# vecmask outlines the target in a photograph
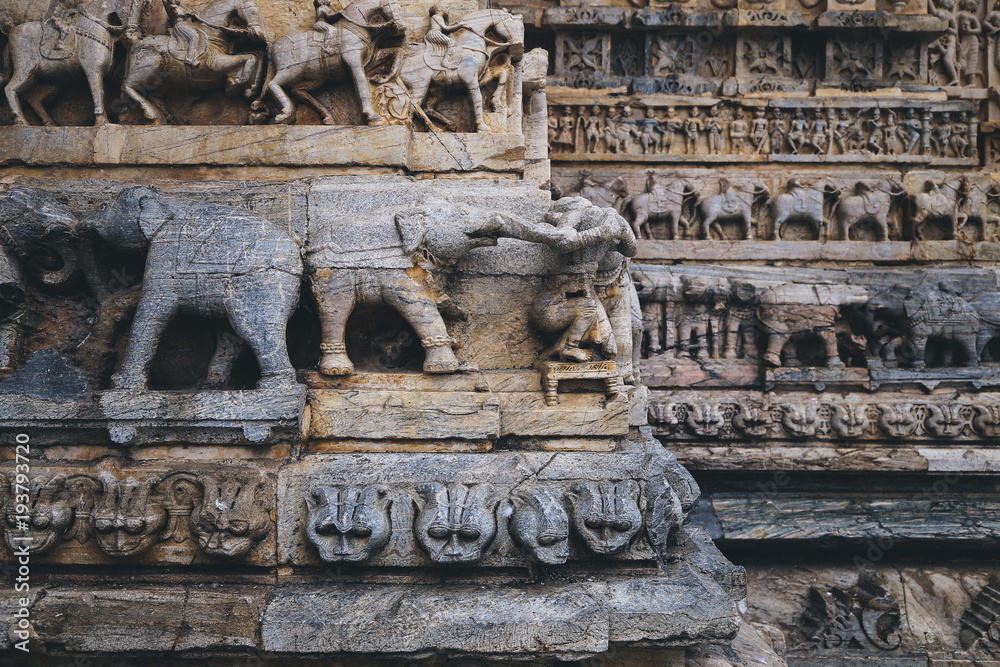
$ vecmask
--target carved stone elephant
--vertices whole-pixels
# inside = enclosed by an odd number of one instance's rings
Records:
[[[258,389],[295,384],[295,372],[289,360],[285,337],[287,322],[297,304],[303,266],[298,246],[288,234],[258,216],[228,206],[166,196],[150,188],[136,186],[125,188],[81,223],[81,234],[96,235],[117,249],[136,250],[148,246],[142,290],[121,370],[111,379],[114,387],[126,389],[145,388],[151,362],[164,329],[176,313],[227,319],[237,333],[255,352],[261,372]],[[96,294],[102,290],[92,252],[88,249],[88,276]]]
[[[16,366],[18,345],[21,335],[18,315],[21,311],[26,291],[25,272],[47,286],[59,286],[71,279],[76,271],[78,262],[76,219],[70,211],[47,192],[25,187],[15,187],[0,195],[0,370]]]
[[[756,315],[768,337],[768,343],[763,358],[764,362],[772,366],[782,366],[781,354],[784,347],[793,336],[804,334],[819,337],[824,350],[827,367],[844,367],[845,363],[838,354],[836,322],[842,305],[863,305],[867,300],[867,294],[863,289],[846,285],[818,285],[787,283],[769,287],[761,296]]]
[[[979,315],[980,327],[978,332],[976,348],[980,361],[984,361],[984,353],[990,340],[1000,335],[1000,292],[993,291],[984,293],[976,297],[969,302]],[[1000,359],[991,359],[991,361],[1000,361]]]
[[[428,373],[453,373],[461,368],[453,350],[456,342],[449,334],[439,309],[460,316],[464,315],[438,286],[433,272],[452,265],[474,248],[497,245],[497,238],[506,237],[541,243],[557,242],[567,236],[555,227],[527,223],[498,212],[489,212],[434,197],[427,197],[408,206],[379,209],[330,225],[318,226],[310,231],[305,257],[319,311],[322,333],[320,372],[332,376],[353,374],[354,366],[346,354],[345,335],[348,318],[356,305],[385,303],[398,311],[415,330],[426,353],[423,370]]]
[[[977,340],[980,329],[980,318],[975,308],[966,301],[952,292],[952,288],[946,284],[917,288],[898,284],[878,293],[869,300],[869,312],[876,317],[897,319],[904,322],[913,348],[913,368],[925,368],[925,353],[928,341],[932,336],[953,343],[944,347],[944,365],[951,365],[955,357],[955,347],[960,350],[959,361],[962,366],[976,366],[979,361]]]

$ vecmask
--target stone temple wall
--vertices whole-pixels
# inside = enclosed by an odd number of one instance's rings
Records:
[[[549,49],[548,132],[554,188],[615,207],[634,225],[640,248],[631,268],[644,307],[643,382],[651,388],[649,419],[655,433],[697,477],[703,493],[698,515],[729,559],[748,568],[748,619],[778,648],[789,665],[998,665],[997,516],[998,329],[994,329],[1000,188],[996,176],[1000,7],[979,1],[695,0],[676,2],[596,2],[506,3],[525,18],[527,43]]]
[[[1000,665],[1000,571],[997,564],[1000,392],[1000,185],[994,173],[1000,150],[1000,9],[975,0],[706,0],[546,4],[369,0],[0,0],[3,99],[0,106],[0,504],[3,510],[2,661],[14,664],[306,664],[913,665]]]

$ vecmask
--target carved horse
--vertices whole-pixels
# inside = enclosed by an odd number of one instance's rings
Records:
[[[279,123],[293,122],[295,107],[285,89],[289,88],[292,94],[316,110],[325,125],[336,125],[332,112],[311,94],[330,81],[352,80],[359,96],[363,115],[369,125],[381,125],[387,123],[374,109],[366,68],[373,62],[376,50],[373,44],[373,36],[387,29],[399,34],[404,32],[402,8],[396,0],[357,0],[344,7],[328,38],[320,30],[296,31],[290,32],[279,38],[271,45],[269,75],[261,98],[254,105],[255,110],[263,109],[263,97],[268,91],[282,107],[272,122]]]
[[[702,215],[701,236],[705,239],[712,239],[712,231],[721,239],[727,239],[719,221],[737,220],[742,222],[743,239],[751,241],[754,237],[752,208],[758,197],[765,197],[769,194],[766,188],[756,185],[748,185],[736,190],[726,179],[720,179],[720,193],[702,199],[697,207]]]
[[[817,240],[824,240],[825,224],[825,212],[824,208],[826,189],[819,184],[813,185],[804,185],[792,180],[789,184],[786,192],[777,195],[769,201],[769,206],[774,229],[774,240],[781,240],[783,227],[788,221],[797,221],[809,223],[815,230]]]
[[[601,183],[594,182],[586,174],[578,192],[572,192],[563,196],[580,196],[601,207],[611,208],[617,210],[619,202],[622,198],[627,196],[627,186],[623,177],[619,176]]]
[[[964,176],[962,185],[963,197],[959,208],[958,225],[958,238],[966,242],[985,241],[996,241],[996,223],[999,219],[994,210],[997,206],[997,201],[1000,197],[995,186],[991,184],[985,185],[979,182],[973,182]],[[980,239],[969,233],[969,221],[977,221],[983,231]]]
[[[949,183],[935,183],[927,180],[924,185],[924,191],[912,196],[913,214],[911,220],[912,235],[915,240],[924,240],[924,226],[928,220],[945,219],[949,222],[948,233],[951,238],[956,238],[959,225],[959,187]]]
[[[686,234],[689,226],[683,219],[683,206],[686,197],[695,193],[695,189],[688,180],[674,180],[667,187],[650,182],[645,193],[636,194],[625,201],[622,207],[623,212],[631,212],[633,230],[637,238],[653,239],[649,224],[649,220],[669,222],[671,231],[671,240],[677,240],[682,238],[678,227],[683,226]]]
[[[103,89],[104,81],[112,66],[114,43],[126,34],[126,26],[136,26],[142,0],[121,0],[120,5],[108,0],[95,0],[81,8],[73,21],[66,43],[59,46],[57,30],[46,21],[31,21],[15,26],[10,32],[7,48],[12,70],[5,92],[15,124],[28,125],[18,97],[41,83],[40,90],[27,98],[44,125],[51,126],[55,124],[44,107],[45,100],[57,93],[66,82],[82,74],[86,79],[91,92],[96,126],[108,123]]]
[[[457,63],[449,66],[444,62],[447,54],[436,54],[432,46],[425,42],[408,47],[392,73],[383,82],[398,79],[408,92],[411,107],[420,115],[424,115],[423,107],[432,83],[444,89],[461,86],[467,89],[472,100],[477,131],[490,131],[483,119],[483,104],[480,82],[493,56],[502,49],[508,48],[513,62],[523,56],[524,40],[524,25],[506,10],[486,9],[469,13],[463,17],[452,37],[456,43]],[[428,104],[428,112],[440,117],[433,109],[434,104]],[[499,41],[490,35],[495,33]]]
[[[864,183],[860,182],[855,185],[854,194],[843,197],[835,204],[832,213],[836,225],[836,239],[841,240],[850,240],[850,230],[861,222],[870,222],[877,228],[879,235],[878,241],[888,240],[888,216],[893,197],[905,194],[900,184],[894,180],[883,179],[874,188]]]
[[[122,95],[140,105],[147,119],[159,126],[165,122],[164,115],[157,105],[138,91],[171,90],[213,90],[224,86],[227,96],[235,96],[242,91],[247,98],[253,96],[260,84],[263,71],[262,54],[233,53],[233,37],[245,37],[252,41],[266,45],[271,39],[263,15],[253,0],[215,0],[196,16],[194,24],[199,36],[198,67],[187,64],[185,56],[186,49],[175,35],[164,36],[158,35],[146,36],[133,46],[129,53]],[[232,27],[234,21],[238,21],[247,27]]]

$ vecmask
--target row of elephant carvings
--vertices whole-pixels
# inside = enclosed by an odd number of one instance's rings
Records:
[[[953,282],[914,286],[898,283],[884,290],[853,285],[814,285],[792,282],[763,285],[740,279],[712,279],[702,276],[680,275],[679,285],[662,284],[653,272],[637,267],[632,270],[643,311],[645,348],[648,358],[708,360],[754,360],[770,366],[815,366],[842,367],[846,365],[924,368],[928,366],[975,366],[992,359],[990,344],[1000,333],[1000,291],[987,291],[966,300]],[[799,358],[797,341],[805,339],[816,353],[810,358]]]
[[[498,238],[514,238],[551,247],[560,259],[541,269],[551,274],[530,307],[536,329],[558,340],[543,355],[574,364],[618,358],[622,375],[628,383],[634,356],[632,342],[639,332],[638,302],[624,263],[638,250],[630,228],[619,215],[578,198],[560,200],[537,223],[428,195],[410,203],[346,217],[336,225],[310,224],[307,243],[301,249],[291,235],[258,215],[224,205],[168,196],[145,186],[127,186],[81,221],[49,192],[19,186],[0,195],[0,297],[15,312],[25,295],[24,271],[35,271],[44,285],[64,285],[79,271],[102,306],[92,337],[110,349],[109,340],[134,306],[135,316],[121,368],[112,378],[113,388],[145,389],[156,348],[165,329],[178,312],[229,320],[236,334],[254,351],[262,374],[257,388],[291,387],[297,380],[287,349],[286,326],[298,303],[302,279],[307,273],[317,302],[322,334],[320,372],[334,377],[355,373],[345,342],[346,324],[354,306],[385,304],[395,309],[411,324],[425,352],[423,372],[443,374],[474,369],[474,364],[460,363],[443,317],[466,318],[464,311],[441,289],[441,274],[473,249],[497,245]],[[142,287],[113,293],[98,258],[100,247],[146,258]],[[16,316],[0,322],[0,330],[20,327]],[[54,267],[45,263],[57,256]]]
[[[614,481],[579,481],[522,488],[505,499],[491,484],[429,483],[394,491],[384,486],[315,486],[305,495],[306,535],[324,562],[368,562],[386,547],[394,532],[402,529],[392,517],[393,503],[417,510],[411,529],[417,543],[433,563],[475,563],[481,560],[497,536],[498,520],[507,519],[510,534],[527,558],[544,564],[562,564],[570,557],[571,536],[592,557],[616,556],[627,550],[640,535],[646,520],[668,521],[667,534],[683,520],[680,501],[673,490],[646,509],[639,482],[627,479]],[[11,473],[5,481],[2,506],[4,538],[9,548],[43,555],[72,540],[84,546],[92,537],[102,552],[117,559],[142,556],[160,542],[196,542],[200,551],[213,558],[241,559],[273,532],[272,507],[275,499],[268,480],[224,473],[206,474],[178,472],[142,480],[105,473],[52,476],[46,483],[32,488],[24,474]]]
[[[74,83],[86,81],[91,91],[96,125],[108,123],[104,92],[105,80],[113,69],[116,43],[124,43],[127,52],[122,101],[139,106],[148,120],[161,125],[167,119],[155,98],[168,93],[218,91],[254,99],[249,121],[287,123],[296,120],[292,95],[315,109],[325,124],[336,124],[332,110],[314,95],[326,83],[349,82],[357,95],[365,122],[376,125],[408,120],[415,112],[429,125],[431,115],[447,126],[452,122],[435,110],[433,103],[423,110],[430,88],[464,87],[471,98],[477,130],[487,130],[481,86],[497,81],[497,92],[492,98],[493,111],[506,117],[516,79],[513,63],[523,56],[524,30],[520,18],[497,8],[470,12],[452,24],[438,6],[430,11],[428,32],[420,43],[409,44],[403,10],[397,0],[354,0],[336,11],[329,2],[316,2],[315,25],[307,30],[292,30],[275,39],[262,12],[253,0],[214,0],[197,12],[177,0],[86,0],[72,3],[55,3],[45,20],[20,23],[10,28],[7,47],[12,69],[5,91],[16,124],[28,124],[20,102],[23,95],[45,126],[54,124],[44,101]],[[139,19],[162,1],[170,27],[168,35],[143,34]],[[266,103],[270,96],[278,110],[271,114]]]
[[[725,178],[706,186],[696,187],[691,179],[662,177],[649,171],[645,193],[630,195],[624,178],[616,177],[599,182],[585,172],[576,194],[602,206],[614,208],[628,218],[638,239],[723,239],[752,240],[763,234],[766,212],[770,239],[785,240],[785,226],[795,222],[809,231],[801,240],[861,240],[870,241],[927,240],[1000,241],[1000,190],[992,183],[962,176],[942,181],[927,179],[917,188],[908,188],[894,178],[851,182],[827,177],[810,183],[794,177],[774,196],[763,183],[736,184]],[[728,233],[723,223],[734,223]]]
[[[430,560],[438,564],[479,562],[497,536],[498,516],[506,516],[510,535],[523,554],[533,561],[545,564],[563,564],[570,556],[571,539],[580,544],[589,555],[600,557],[615,556],[627,550],[644,528],[644,517],[654,521],[654,503],[645,511],[640,508],[641,486],[636,480],[614,481],[578,481],[563,485],[548,484],[519,489],[506,500],[489,483],[447,485],[434,481],[397,494],[382,486],[316,486],[306,495],[308,540],[315,546],[321,559],[327,562],[364,562],[372,559],[387,546],[396,527],[390,504],[416,505],[417,510],[412,529],[416,541]],[[679,499],[671,489],[667,512],[659,512],[658,522],[669,521],[668,532],[680,524],[683,518]]]
[[[274,502],[267,480],[255,476],[180,472],[142,480],[106,472],[96,474],[56,475],[43,484],[30,484],[26,473],[17,471],[2,479],[2,504],[4,539],[9,548],[16,551],[26,548],[33,554],[47,553],[70,540],[84,546],[92,537],[102,552],[114,558],[136,557],[148,552],[159,542],[170,541],[176,544],[195,541],[200,551],[212,557],[237,558],[245,556],[272,531],[272,522],[268,506]]]
[[[976,400],[960,401],[924,399],[901,400],[853,399],[795,399],[763,400],[758,397],[745,396],[738,404],[729,399],[710,400],[677,396],[654,397],[649,406],[649,419],[658,437],[677,441],[692,437],[726,439],[766,438],[883,439],[937,439],[946,438],[991,440],[1000,436],[1000,403],[985,397]]]

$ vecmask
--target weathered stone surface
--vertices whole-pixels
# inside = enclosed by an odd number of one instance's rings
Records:
[[[231,649],[256,647],[261,618],[267,601],[266,592],[246,587],[196,585],[91,588],[86,586],[46,588],[44,596],[31,609],[32,625],[44,645],[71,652],[96,653],[171,652],[198,649]]]

